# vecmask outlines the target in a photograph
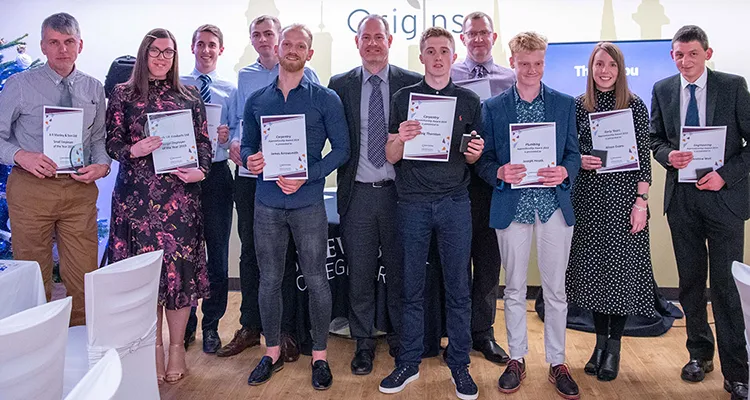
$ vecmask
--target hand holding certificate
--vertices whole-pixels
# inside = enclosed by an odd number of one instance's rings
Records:
[[[591,155],[601,158],[601,167],[596,169],[597,173],[604,173],[639,170],[638,151],[631,108],[617,110],[589,114],[593,149]]]
[[[693,157],[686,167],[678,170],[678,181],[681,183],[696,183],[701,177],[707,173],[717,169],[724,165],[724,159],[726,136],[726,126],[704,127],[689,127],[683,126],[680,137],[680,152],[692,152]]]
[[[263,157],[266,165],[263,169],[263,181],[276,181],[282,176],[289,179],[307,180],[308,174],[306,132],[305,114],[291,115],[261,116],[261,144],[263,151]]]
[[[403,159],[408,160],[434,161],[445,162],[449,161],[451,141],[453,133],[453,127],[455,115],[456,97],[439,96],[411,93],[409,101],[408,121],[419,121],[421,128],[421,134],[404,143]]]
[[[556,124],[552,122],[546,123],[532,123],[510,124],[510,164],[520,164],[525,166],[526,174],[518,184],[511,184],[511,189],[526,188],[541,188],[550,187],[544,184],[545,179],[538,174],[539,169],[556,167]]]
[[[77,169],[84,166],[85,160],[83,153],[83,109],[79,108],[55,107],[44,106],[43,111],[44,115],[43,130],[43,153],[57,165],[56,173],[75,173]]]
[[[149,133],[150,137],[157,136],[161,138],[162,144],[152,152],[155,174],[171,173],[181,168],[199,168],[192,111],[188,109],[181,110],[152,113],[147,114]]]

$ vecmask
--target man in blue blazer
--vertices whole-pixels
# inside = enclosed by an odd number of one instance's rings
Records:
[[[549,88],[541,83],[547,42],[543,36],[533,32],[524,32],[515,36],[509,43],[511,51],[510,63],[516,74],[517,81],[515,85],[503,93],[486,101],[483,106],[483,123],[485,148],[476,168],[479,175],[495,188],[490,211],[490,226],[496,230],[501,257],[506,267],[505,318],[511,360],[497,383],[501,392],[510,393],[517,391],[526,375],[524,357],[529,353],[526,322],[526,281],[532,234],[536,231],[539,268],[545,297],[545,326],[544,331],[546,360],[550,365],[549,380],[555,383],[557,391],[565,399],[578,399],[579,389],[565,364],[565,334],[567,314],[567,301],[565,291],[565,276],[575,219],[570,197],[571,189],[580,167],[580,155],[578,147],[574,98]],[[538,175],[545,188],[512,189],[511,185],[521,183],[526,171],[524,164],[510,164],[510,123],[556,122],[556,166],[539,169]]]

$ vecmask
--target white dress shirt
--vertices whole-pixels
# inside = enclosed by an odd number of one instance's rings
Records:
[[[704,70],[702,74],[694,83],[696,86],[695,95],[697,103],[699,116],[699,126],[704,127],[706,126],[706,102],[707,68],[704,67]],[[689,82],[681,74],[680,78],[681,82],[680,111],[680,121],[682,126],[684,126],[685,122],[688,105],[690,98],[690,90],[688,87]]]

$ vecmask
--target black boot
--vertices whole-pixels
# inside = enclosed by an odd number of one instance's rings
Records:
[[[609,381],[613,380],[617,377],[619,370],[621,340],[608,339],[607,343],[606,350],[597,375],[598,380],[605,381]]]
[[[588,375],[595,376],[597,375],[604,356],[605,348],[606,346],[607,336],[603,335],[597,335],[597,340],[595,348],[589,360],[586,364],[584,368],[584,372]]]

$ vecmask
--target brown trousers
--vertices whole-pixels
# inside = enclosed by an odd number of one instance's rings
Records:
[[[54,234],[57,242],[60,266],[60,276],[65,285],[68,295],[72,297],[72,308],[70,326],[85,325],[84,274],[97,268],[98,249],[97,234],[97,214],[96,203],[98,195],[97,185],[78,182],[66,175],[49,178],[40,179],[19,167],[14,167],[7,181],[7,200],[11,224],[12,250],[15,259],[37,261],[40,266],[48,302],[51,297],[53,262],[52,247]]]

